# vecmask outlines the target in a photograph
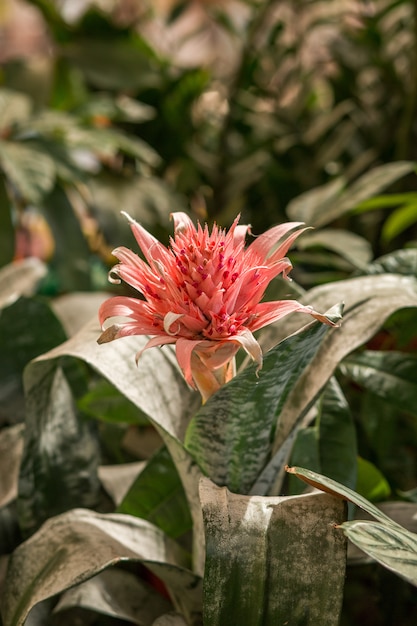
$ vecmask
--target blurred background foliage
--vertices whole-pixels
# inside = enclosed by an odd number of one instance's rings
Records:
[[[239,212],[255,234],[282,220],[304,221],[316,229],[305,234],[291,253],[295,293],[338,279],[388,272],[417,276],[417,198],[415,168],[417,157],[417,3],[413,0],[187,0],[2,0],[0,7],[0,267],[34,256],[48,265],[37,292],[47,296],[107,289],[107,271],[114,261],[110,251],[117,245],[132,246],[132,236],[120,210],[126,211],[166,243],[171,229],[169,213],[184,209],[194,218],[228,226]],[[393,315],[365,349],[342,362],[338,376],[353,415],[360,458],[358,489],[370,499],[401,498],[415,503],[417,479],[417,438],[415,395],[416,310],[407,309]],[[21,375],[26,361],[63,341],[65,335],[44,300],[14,303],[1,318],[0,344],[11,360],[3,359],[4,401],[19,393],[22,400]],[[410,587],[374,565],[366,564],[348,579],[344,624],[383,625],[416,623]],[[83,414],[100,418],[105,460],[116,463],[139,456],[122,450],[120,440],[133,430],[111,415],[113,405],[130,414],[124,399],[89,373],[89,390],[75,393]],[[8,334],[18,318],[24,326],[22,337],[30,338],[17,354]],[[25,415],[22,402],[12,406],[15,417],[0,415],[5,425],[15,424]],[[319,426],[293,449],[302,460]],[[29,335],[33,325],[49,327],[48,341]],[[391,375],[404,384],[403,405]]]
[[[338,229],[305,238],[296,260],[310,266],[296,278],[307,285],[342,277],[376,256],[414,241],[417,203],[411,166],[382,172],[349,193],[350,186],[377,166],[416,159],[416,127],[413,122],[417,92],[417,49],[413,1],[336,0],[292,2],[141,1],[132,0],[4,2],[2,10],[0,125],[1,263],[33,254],[49,261],[51,270],[44,289],[50,293],[103,287],[112,247],[130,239],[120,211],[124,209],[163,239],[169,230],[169,213],[183,207],[197,217],[227,225],[239,211],[256,233],[293,215],[314,226],[333,225]],[[322,218],[315,223],[309,206],[321,208]],[[291,204],[299,196],[298,209]]]

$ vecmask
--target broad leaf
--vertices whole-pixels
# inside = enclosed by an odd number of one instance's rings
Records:
[[[169,601],[143,581],[129,572],[114,568],[103,571],[92,578],[70,589],[63,594],[54,610],[54,615],[73,608],[87,610],[125,620],[139,626],[150,624],[159,616],[169,611],[172,607]]]
[[[0,90],[0,130],[4,133],[8,133],[12,130],[14,126],[25,120],[29,117],[32,108],[32,104],[29,98],[25,94],[2,87]]]
[[[0,508],[7,505],[16,499],[19,470],[23,447],[23,437],[24,427],[21,423],[7,428],[3,428],[0,432],[0,474],[1,478],[0,485]]]
[[[340,371],[353,381],[402,410],[417,416],[417,382],[416,378],[417,364],[417,355],[398,352],[365,351],[353,355],[343,361],[340,367]]]
[[[1,208],[0,215],[0,268],[13,260],[15,249],[15,232],[14,225],[12,221],[12,207],[6,187],[5,177],[0,174],[0,204]]]
[[[318,411],[317,424],[319,453],[321,472],[330,477],[352,488],[356,486],[357,470],[357,452],[356,429],[347,401],[336,379],[332,378],[326,386],[318,404]]]
[[[123,515],[104,515],[82,509],[77,509],[48,520],[35,535],[18,547],[11,558],[2,606],[3,621],[9,626],[22,626],[31,609],[36,604],[92,577],[108,567],[127,560],[141,562],[163,579],[179,609],[189,614],[195,611],[198,604],[199,579],[189,571],[187,558],[178,545],[168,538],[157,528],[146,521]]]
[[[0,311],[0,353],[2,357],[0,361],[0,379],[2,383],[0,390],[0,413],[9,423],[11,419],[15,420],[24,415],[22,375],[24,368],[30,360],[66,339],[66,335],[59,321],[43,299],[22,297]],[[36,264],[24,264],[16,271],[19,277],[16,286],[18,292],[25,284],[30,285],[33,279],[41,268]],[[3,270],[4,280],[8,275],[12,279],[16,274],[10,266]],[[24,276],[25,268],[29,269],[27,278]],[[12,291],[9,296],[12,301],[15,295]]]
[[[22,198],[28,203],[39,205],[47,194],[50,192],[54,185],[56,172],[54,162],[49,156],[38,151],[33,147],[22,142],[18,143],[0,141],[0,165],[11,184],[15,186]]]
[[[417,277],[417,249],[411,248],[409,249],[402,249],[394,251],[377,259],[366,268],[363,273],[368,274],[376,274],[391,273]]]
[[[28,296],[33,294],[40,279],[46,275],[47,271],[47,266],[41,261],[34,257],[30,257],[23,260],[15,262],[5,266],[0,269],[0,308],[10,305],[23,295]]]
[[[340,229],[332,229],[321,229],[313,232],[307,233],[297,242],[297,247],[302,250],[316,246],[323,247],[336,253],[348,261],[356,268],[364,268],[372,258],[372,249],[370,243],[362,237],[354,233]]]
[[[68,378],[77,374],[75,362],[46,361],[34,371],[30,364],[31,376],[25,375],[26,411],[25,446],[20,472],[18,505],[19,519],[23,531],[27,534],[34,532],[42,522],[52,516],[77,506],[93,507],[97,504],[100,485],[97,474],[99,459],[98,442],[91,423],[80,419],[75,404]]]
[[[184,490],[176,468],[166,448],[161,448],[148,462],[146,466],[138,476],[121,503],[118,508],[118,512],[132,515],[148,520],[160,528],[169,536],[175,538],[180,536],[192,528],[192,522]]]
[[[207,479],[202,479],[200,489],[206,533],[206,550],[207,556],[204,585],[204,626],[223,626],[228,623],[243,626],[273,626],[283,623],[311,625],[323,624],[336,626],[339,622],[344,580],[346,546],[342,536],[333,525],[344,518],[344,505],[336,499],[316,493],[303,496],[272,498],[236,495],[223,488],[217,487]]]
[[[125,338],[102,345],[96,344],[100,332],[97,321],[93,320],[67,342],[52,350],[30,364],[25,373],[27,388],[35,387],[43,377],[44,370],[54,367],[55,360],[63,356],[72,356],[85,362],[110,381],[125,397],[141,410],[154,425],[162,437],[175,463],[185,489],[193,519],[197,551],[201,546],[201,514],[198,496],[198,482],[200,471],[195,462],[185,449],[182,443],[188,421],[199,399],[196,393],[190,391],[181,374],[173,351],[169,349],[146,351],[140,358],[137,367],[135,363],[135,354],[146,344],[147,338],[142,336]],[[195,567],[198,571],[202,571],[202,554],[196,555]]]
[[[268,459],[276,421],[279,411],[301,374],[311,361],[329,330],[327,326],[315,323],[302,333],[287,338],[265,355],[262,369],[257,376],[255,365],[249,366],[211,397],[192,420],[187,432],[186,445],[204,472],[218,485],[225,485],[236,493],[247,493]]]

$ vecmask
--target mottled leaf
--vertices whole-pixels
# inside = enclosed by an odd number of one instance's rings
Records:
[[[249,366],[211,397],[192,420],[188,429],[186,439],[187,448],[197,460],[201,468],[216,484],[225,485],[237,493],[247,493],[267,461],[277,417],[281,408],[300,375],[309,364],[329,330],[327,326],[315,323],[303,332],[286,339],[265,355],[262,370],[256,375],[256,365]]]
[[[345,506],[336,499],[322,494],[274,498],[241,496],[230,493],[227,489],[217,487],[207,479],[202,479],[200,489],[206,534],[206,552],[207,556],[204,586],[204,625],[209,626],[223,626],[228,623],[243,626],[274,626],[283,623],[311,625],[323,624],[336,626],[339,622],[343,590],[346,553],[345,543],[333,525],[344,519]]]
[[[2,605],[3,622],[9,626],[22,626],[30,611],[36,604],[92,577],[108,567],[127,560],[141,562],[152,571],[156,568],[158,577],[163,579],[172,594],[174,605],[178,604],[181,611],[194,610],[200,580],[189,571],[187,558],[178,545],[168,538],[157,528],[144,520],[117,514],[105,515],[82,509],[75,509],[47,521],[38,532],[16,549],[11,559]]]

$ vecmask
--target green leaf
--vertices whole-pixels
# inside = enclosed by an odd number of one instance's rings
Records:
[[[414,202],[401,207],[391,213],[385,222],[381,234],[381,238],[383,242],[387,243],[389,242],[400,234],[405,230],[417,222],[417,202]]]
[[[359,205],[373,196],[382,191],[407,174],[415,171],[416,163],[404,161],[398,161],[375,167],[363,175],[346,189],[342,191],[344,184],[343,179],[333,181],[322,187],[303,194],[290,203],[287,208],[287,214],[291,219],[304,221],[310,225],[317,227],[325,225],[352,211]]]
[[[249,366],[211,397],[192,420],[187,431],[185,445],[197,461],[202,470],[217,484],[227,486],[236,493],[247,493],[255,481],[267,461],[278,414],[285,400],[301,374],[311,361],[329,329],[324,325],[315,322],[310,328],[297,335],[287,338],[265,355],[262,369],[257,376],[255,365]]]
[[[8,133],[16,125],[23,121],[26,121],[30,114],[32,107],[31,101],[27,96],[22,93],[4,88],[0,88],[0,131]]]
[[[57,184],[45,200],[42,207],[53,234],[55,242],[55,253],[51,265],[57,276],[59,291],[89,290],[91,286],[90,268],[89,264],[90,252],[74,209],[64,188]]]
[[[22,626],[32,608],[40,602],[92,577],[112,565],[125,561],[140,562],[162,579],[171,592],[174,602],[187,617],[199,607],[200,579],[188,569],[189,564],[187,556],[176,543],[165,536],[162,531],[144,520],[118,514],[105,515],[82,509],[75,509],[47,521],[38,532],[20,546],[12,555],[2,603],[2,620],[9,626]]]
[[[3,308],[0,312],[0,377],[2,383],[0,387],[0,412],[8,423],[12,419],[23,418],[24,412],[24,404],[22,380],[23,370],[29,361],[39,355],[65,340],[66,336],[62,326],[45,301],[37,298],[26,298],[22,297],[9,306]],[[29,269],[26,264],[20,270]]]
[[[359,507],[380,522],[389,526],[401,529],[401,526],[386,515],[377,507],[362,496],[348,487],[330,478],[316,472],[297,466],[285,468],[287,472],[296,476],[308,484],[327,493],[334,495],[353,503]]]
[[[15,238],[16,238],[14,226],[12,220],[12,206],[6,189],[4,176],[0,174],[0,205],[1,209],[0,214],[0,267],[1,267],[11,262],[14,256],[15,248]]]
[[[146,466],[138,476],[121,503],[118,508],[118,512],[132,515],[148,520],[160,528],[170,537],[177,538],[192,528],[192,522],[184,490],[176,468],[169,453],[166,448],[161,448],[148,462]]]
[[[80,398],[77,403],[78,408],[85,414],[93,418],[111,423],[115,423],[147,425],[148,421],[133,403],[126,399],[115,387],[105,380],[101,380],[96,383],[93,388]]]
[[[317,429],[313,427],[309,427],[298,430],[291,453],[291,465],[301,465],[310,469],[317,471],[321,470],[319,455],[318,436]],[[299,482],[295,477],[289,475],[287,495],[298,495],[304,492],[306,487]]]
[[[20,261],[16,261],[7,265],[0,269],[0,309],[13,303],[22,295],[29,296],[35,292],[39,280],[45,276],[47,272],[47,266],[40,260],[34,257],[30,257]]]
[[[18,508],[20,525],[25,534],[31,534],[48,518],[76,506],[94,507],[97,503],[100,486],[97,474],[99,455],[97,439],[90,423],[80,419],[68,380],[77,364],[73,361],[65,363],[43,361],[35,370],[31,364],[25,371],[26,414],[25,447],[20,470]]]
[[[23,438],[24,428],[23,424],[20,424],[4,428],[0,432],[0,474],[2,478],[0,485],[0,508],[10,504],[17,496],[17,489],[19,470],[23,449]]]
[[[337,253],[343,258],[357,268],[363,268],[372,258],[372,249],[370,243],[360,236],[354,233],[340,229],[322,229],[312,233],[306,233],[297,243],[297,247],[302,250],[316,246],[320,246]]]
[[[352,488],[356,486],[357,470],[357,446],[355,425],[346,399],[340,387],[335,378],[331,378],[324,391],[318,403],[318,410],[317,425],[319,453],[321,472],[330,477]]]
[[[391,493],[390,487],[387,481],[383,475],[374,464],[360,457],[358,459],[358,478],[356,488],[357,492],[369,500],[374,502],[388,498]]]
[[[344,358],[351,352],[371,339],[391,314],[402,308],[417,307],[417,282],[415,278],[387,274],[356,278],[314,288],[300,298],[301,302],[312,305],[315,310],[326,310],[334,301],[335,295],[344,300],[347,306],[341,326],[335,332],[329,333],[318,350],[309,367],[303,372],[288,396],[280,413],[272,450],[272,458],[250,492],[256,494],[280,494],[283,475],[283,467],[288,460],[292,442],[296,433],[299,416],[305,415],[311,404]],[[301,321],[294,316],[289,316],[266,330],[260,338],[260,342],[264,350],[283,338],[298,330]]]
[[[158,617],[169,611],[172,607],[171,603],[149,585],[130,572],[115,568],[110,568],[101,572],[90,579],[64,592],[58,603],[54,608],[54,615],[59,614],[65,617],[66,613],[62,614],[63,611],[69,611],[73,608],[76,612],[72,618],[76,623],[80,609],[113,617],[119,620],[125,620],[138,626],[145,624],[153,624]]]
[[[366,268],[363,273],[370,275],[386,273],[409,275],[417,277],[417,249],[409,248],[411,249],[402,249],[394,251],[377,259]]]
[[[382,565],[417,587],[417,535],[407,530],[376,522],[359,520],[342,523],[341,527],[346,536],[358,547]]]
[[[137,367],[135,363],[135,354],[145,346],[148,338],[141,336],[125,338],[99,346],[96,341],[100,334],[98,322],[93,320],[68,341],[30,364],[26,372],[29,381],[42,378],[42,371],[48,362],[51,368],[56,360],[63,356],[71,356],[84,361],[115,386],[127,399],[133,403],[148,417],[163,439],[173,459],[183,484],[193,519],[197,552],[202,545],[201,511],[198,496],[198,480],[201,474],[197,465],[182,444],[187,424],[199,400],[198,394],[190,391],[181,374],[173,351],[169,349],[146,351],[140,358]],[[202,571],[202,555],[198,552],[194,565],[197,571]]]
[[[18,143],[7,142],[0,140],[0,166],[9,182],[15,187],[22,198],[28,203],[39,205],[45,197],[51,190],[55,181],[56,171],[54,162],[49,156],[22,142]]]
[[[364,351],[346,358],[340,366],[340,371],[350,379],[400,409],[417,416],[417,382],[416,378],[417,364],[417,355],[393,351],[389,352],[377,351]]]
[[[345,506],[336,499],[318,493],[301,496],[273,498],[236,495],[216,486],[207,479],[202,479],[200,489],[206,535],[206,564],[204,586],[204,626],[223,626],[229,623],[244,626],[274,626],[285,623],[315,626],[319,624],[338,625],[343,592],[346,552],[346,547],[342,535],[334,527],[336,520],[344,520]]]

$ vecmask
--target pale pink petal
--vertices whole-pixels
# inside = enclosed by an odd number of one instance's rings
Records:
[[[150,348],[164,345],[169,344],[175,343],[176,339],[172,337],[166,336],[161,335],[161,336],[152,337],[141,350],[136,353],[135,359],[137,364],[144,351]]]
[[[195,229],[193,222],[187,214],[183,212],[173,212],[170,216],[174,223],[174,230],[175,234],[186,232],[190,228]]]
[[[176,326],[177,329],[173,332],[171,330],[171,326],[181,318],[183,317],[183,314],[178,314],[171,311],[164,316],[164,320],[163,325],[165,332],[169,335],[173,336],[177,335],[181,327],[182,326],[178,323]]]
[[[106,301],[100,306],[98,315],[101,327],[107,318],[108,319],[112,317],[133,317],[138,321],[149,324],[153,317],[153,311],[149,306],[147,302],[133,298],[122,296],[114,296]]]
[[[290,222],[288,223],[280,224],[270,229],[255,239],[248,247],[246,253],[248,254],[254,253],[258,255],[261,259],[266,260],[272,248],[290,231],[296,228],[300,228],[304,224],[301,222]]]
[[[227,338],[227,340],[232,342],[236,342],[241,345],[244,349],[258,365],[257,371],[262,367],[262,352],[261,348],[259,344],[256,340],[252,333],[249,329],[245,329],[238,334]]]
[[[226,340],[214,341],[206,341],[201,343],[195,350],[204,364],[209,368],[213,369],[217,369],[223,366],[231,360],[235,355],[239,348],[238,344],[225,339]]]
[[[201,340],[190,340],[183,338],[178,338],[176,342],[176,356],[181,369],[183,371],[184,377],[187,382],[191,387],[195,388],[195,384],[193,380],[191,365],[191,357],[192,353],[195,349],[201,342]]]
[[[154,260],[164,263],[169,254],[167,248],[162,244],[142,226],[128,215],[126,212],[121,212],[128,220],[136,240],[148,263],[152,264]]]
[[[303,233],[310,228],[303,228],[303,229],[296,231],[289,236],[266,260],[267,264],[273,263],[285,257],[285,256],[295,240]]]
[[[255,331],[269,324],[277,321],[290,313],[297,312],[306,313],[325,324],[335,326],[335,324],[325,316],[317,312],[310,306],[306,306],[294,300],[281,300],[283,301],[266,302],[257,305],[254,310],[255,318],[249,324],[251,331]]]

